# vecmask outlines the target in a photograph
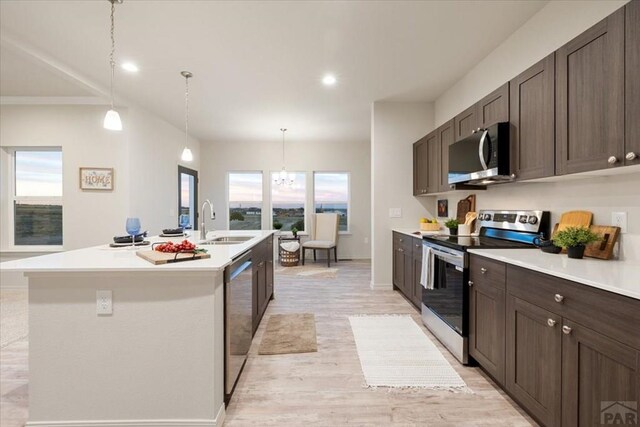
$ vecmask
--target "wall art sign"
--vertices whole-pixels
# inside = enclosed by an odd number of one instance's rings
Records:
[[[448,217],[448,199],[440,199],[442,200],[437,200],[437,213],[438,217]]]
[[[114,180],[114,168],[104,168],[82,167],[81,166],[79,175],[80,181],[80,189],[85,190],[92,190],[109,191],[113,190]]]

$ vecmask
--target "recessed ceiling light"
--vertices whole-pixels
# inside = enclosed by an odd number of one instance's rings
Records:
[[[139,71],[139,69],[134,63],[128,62],[126,62],[121,64],[121,68],[126,71],[135,73]]]
[[[322,83],[326,86],[331,86],[335,85],[337,81],[336,77],[332,74],[326,74],[322,79]]]

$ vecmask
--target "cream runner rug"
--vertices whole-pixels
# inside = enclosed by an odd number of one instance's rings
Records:
[[[409,315],[387,315],[385,316],[350,316],[349,320],[352,328],[363,373],[368,387],[419,388],[460,392],[472,392],[432,342]]]

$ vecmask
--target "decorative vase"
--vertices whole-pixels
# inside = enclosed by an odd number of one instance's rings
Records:
[[[455,236],[458,234],[458,228],[449,228],[449,231],[450,235]]]
[[[567,249],[567,253],[569,258],[578,259],[582,259],[584,255],[585,247],[585,245],[577,245],[579,246],[568,247]]]

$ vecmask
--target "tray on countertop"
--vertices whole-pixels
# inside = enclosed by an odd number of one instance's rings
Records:
[[[155,265],[197,260],[211,258],[210,254],[202,252],[200,253],[169,253],[152,250],[136,251],[136,255]]]

